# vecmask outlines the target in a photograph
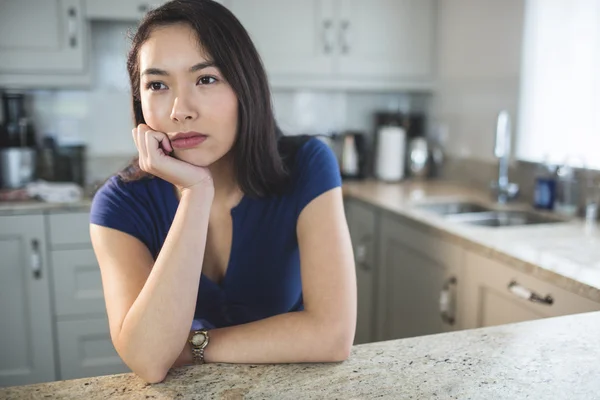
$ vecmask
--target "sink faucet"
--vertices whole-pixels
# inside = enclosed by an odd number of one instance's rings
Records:
[[[498,159],[499,167],[498,181],[492,182],[491,186],[493,191],[494,197],[499,204],[504,204],[516,197],[519,191],[519,186],[515,183],[509,182],[508,174],[511,149],[511,122],[509,114],[505,109],[498,114],[496,129],[496,133],[494,155]]]

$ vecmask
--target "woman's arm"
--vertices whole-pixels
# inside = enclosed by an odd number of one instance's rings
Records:
[[[90,230],[94,250],[100,265],[106,304],[113,344],[123,360],[135,373],[148,382],[162,381],[171,365],[178,359],[186,343],[195,308],[204,255],[210,210],[214,194],[213,185],[202,185],[184,191],[173,222],[156,262],[152,258],[147,248],[138,240],[122,232],[92,224]]]
[[[304,311],[283,314],[247,324],[211,330],[209,344],[205,351],[205,358],[207,362],[252,363],[331,362],[345,360],[349,355],[354,338],[356,323],[356,278],[350,238],[344,213],[341,188],[336,188],[319,196],[305,207],[298,220],[297,233],[300,250]],[[181,361],[190,360],[191,356],[182,355]]]

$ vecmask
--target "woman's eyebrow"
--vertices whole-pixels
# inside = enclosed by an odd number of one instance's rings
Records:
[[[140,76],[148,75],[152,75],[169,76],[169,73],[165,70],[157,68],[148,68],[142,72]],[[202,62],[195,65],[189,68],[189,72],[195,72],[206,68],[215,66],[215,61],[205,61],[207,62]]]

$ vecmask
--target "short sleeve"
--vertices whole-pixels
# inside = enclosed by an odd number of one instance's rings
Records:
[[[313,200],[322,194],[330,190],[342,185],[338,162],[334,153],[326,144],[317,138],[313,138],[306,142],[298,152],[296,160],[297,182],[297,188],[298,204],[297,215],[299,216],[302,210]]]
[[[92,202],[90,216],[90,222],[97,225],[114,229],[128,234],[136,238],[146,245],[153,255],[155,253],[152,237],[151,218],[147,210],[144,209],[143,204],[138,197],[131,186],[137,183],[124,183],[115,176],[109,179],[96,193]]]

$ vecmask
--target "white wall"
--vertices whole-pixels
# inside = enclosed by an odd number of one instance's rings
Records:
[[[436,122],[448,127],[447,150],[449,154],[463,158],[472,158],[487,161],[493,161],[493,146],[496,115],[502,109],[508,109],[513,119],[517,118],[519,94],[519,81],[525,0],[440,0],[438,38],[438,86],[433,97],[432,112]]]

